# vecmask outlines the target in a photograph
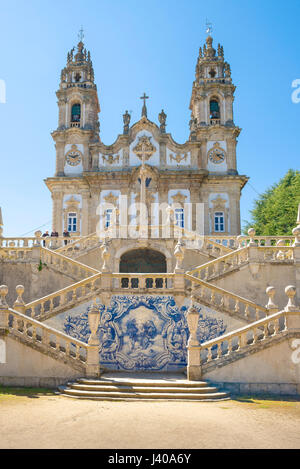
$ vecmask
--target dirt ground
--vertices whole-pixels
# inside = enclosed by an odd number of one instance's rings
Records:
[[[87,448],[126,449],[143,448],[147,449],[238,448],[300,448],[300,403],[287,400],[275,401],[250,398],[237,400],[223,401],[217,403],[175,402],[108,402],[71,399],[47,393],[42,394],[34,393],[24,395],[15,392],[10,394],[0,394],[0,449],[49,448],[62,449]]]

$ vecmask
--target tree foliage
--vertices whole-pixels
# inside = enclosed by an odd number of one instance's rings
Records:
[[[253,220],[249,222],[248,221],[244,229],[245,235],[250,227],[255,228],[257,235],[262,236],[274,235],[278,236],[283,235],[292,235],[292,230],[296,225],[298,206],[300,202],[300,172],[290,169],[282,179],[264,192],[258,199],[254,201],[254,209],[250,212]]]

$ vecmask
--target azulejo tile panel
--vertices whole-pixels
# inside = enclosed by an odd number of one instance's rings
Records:
[[[189,334],[186,318],[187,307],[178,308],[173,297],[169,296],[152,296],[148,295],[128,296],[113,296],[109,307],[105,310],[104,305],[98,305],[100,314],[100,321],[98,332],[100,343],[100,362],[103,367],[111,369],[132,371],[145,370],[153,371],[166,370],[178,370],[186,366],[187,352],[186,348]],[[202,342],[216,337],[225,333],[227,327],[223,320],[209,315],[201,306],[197,306],[199,313],[198,340]],[[68,316],[64,322],[64,332],[87,343],[90,332],[88,322],[88,311],[74,316]]]

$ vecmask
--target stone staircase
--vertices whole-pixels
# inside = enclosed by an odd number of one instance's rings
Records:
[[[148,374],[142,373],[127,376],[123,373],[115,373],[110,375],[104,375],[98,379],[89,379],[85,378],[79,379],[75,382],[69,383],[65,386],[60,386],[59,391],[62,396],[82,399],[103,400],[108,401],[139,400],[162,401],[160,400],[181,401],[203,401],[208,402],[229,399],[228,393],[219,391],[219,390],[205,381],[190,382],[181,375],[174,375],[170,377],[166,374],[159,376],[156,374]]]

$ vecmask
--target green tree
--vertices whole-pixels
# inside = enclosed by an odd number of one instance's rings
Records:
[[[256,229],[256,234],[260,236],[277,235],[292,235],[292,230],[296,225],[298,206],[300,202],[300,171],[290,169],[282,179],[264,192],[258,199],[254,201],[254,209],[250,212],[252,217],[252,221],[246,223],[243,233],[247,234],[248,229],[252,227]]]

